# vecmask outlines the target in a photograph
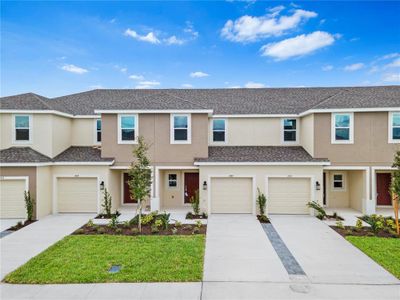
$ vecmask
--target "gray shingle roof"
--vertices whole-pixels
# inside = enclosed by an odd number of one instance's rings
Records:
[[[115,159],[111,158],[101,158],[101,151],[99,148],[87,146],[72,146],[67,149],[52,159],[55,162],[111,162]]]
[[[314,158],[310,155],[300,146],[209,146],[209,158],[201,158],[195,159],[195,162],[330,162],[326,159]]]
[[[1,98],[0,103],[0,109],[52,109],[76,115],[93,115],[95,110],[121,110],[125,109],[136,110],[187,110],[206,109],[213,110],[215,114],[298,114],[313,109],[357,108],[380,107],[400,107],[400,86],[379,86],[375,87],[301,88],[274,88],[252,89],[165,89],[149,90],[127,89],[100,89],[49,99],[31,93]]]
[[[0,162],[3,163],[42,163],[51,162],[51,158],[48,157],[36,151],[29,147],[11,147],[7,149],[0,150]]]

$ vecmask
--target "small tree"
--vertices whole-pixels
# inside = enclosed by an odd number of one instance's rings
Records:
[[[104,190],[103,196],[103,200],[102,207],[106,216],[109,217],[111,217],[112,202],[112,198],[110,194],[107,189],[106,187]]]
[[[397,151],[394,158],[393,167],[396,168],[393,173],[392,180],[390,188],[390,190],[392,197],[392,201],[394,212],[397,231],[397,234],[400,235],[399,216],[399,211],[398,213],[399,208],[400,194],[400,151]]]
[[[27,215],[27,219],[28,221],[32,221],[33,219],[33,213],[35,200],[34,199],[30,194],[30,191],[24,191],[24,196],[25,204]]]
[[[257,203],[259,207],[260,215],[263,216],[265,215],[265,211],[267,199],[265,195],[266,194],[261,193],[260,189],[258,187],[258,192]]]
[[[195,215],[199,215],[200,213],[200,203],[199,194],[199,190],[196,190],[194,194],[190,199],[190,202],[193,209],[193,211]]]
[[[138,221],[138,228],[141,233],[141,223],[143,204],[146,198],[150,196],[151,188],[151,176],[150,161],[147,157],[147,152],[149,148],[145,142],[143,137],[139,135],[138,142],[138,146],[133,150],[133,154],[136,160],[131,164],[129,171],[130,178],[128,182],[130,193],[131,198],[137,200],[138,206],[137,210],[139,218]]]

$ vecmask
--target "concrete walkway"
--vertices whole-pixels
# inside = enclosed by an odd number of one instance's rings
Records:
[[[260,224],[253,215],[211,215],[208,221],[204,267],[204,281],[249,281],[253,282],[262,281],[266,281],[289,282],[289,277],[278,256],[265,234]]]
[[[352,245],[323,222],[310,216],[271,215],[271,222],[282,239],[293,255],[302,267],[311,283],[344,284],[399,284],[400,281],[358,249]]]
[[[67,214],[63,215],[50,215],[34,223],[0,239],[1,258],[1,280],[9,273],[25,263],[30,259],[35,256],[78,228],[96,215],[91,214]]]

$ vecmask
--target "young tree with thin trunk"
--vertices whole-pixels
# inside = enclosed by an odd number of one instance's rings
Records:
[[[138,208],[137,209],[139,217],[138,220],[138,228],[141,233],[141,224],[143,205],[146,199],[150,197],[151,187],[151,176],[150,161],[147,156],[147,152],[149,148],[145,142],[143,137],[139,136],[138,140],[138,144],[133,151],[133,154],[135,159],[132,163],[129,170],[129,178],[130,178],[128,182],[130,193],[131,198],[136,200],[138,204]]]
[[[400,235],[399,218],[399,213],[400,189],[400,151],[397,151],[394,158],[393,167],[396,168],[393,173],[392,180],[390,188],[390,190],[392,197],[392,201],[394,212],[397,231],[397,234]]]

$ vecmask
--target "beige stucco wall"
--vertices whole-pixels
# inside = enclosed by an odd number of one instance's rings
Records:
[[[121,171],[119,170],[110,170],[109,173],[109,179],[107,184],[106,187],[110,193],[112,197],[112,210],[118,209],[121,205],[122,197],[121,191],[122,187],[121,176]]]
[[[326,171],[326,188],[327,202],[327,206],[333,208],[343,208],[350,207],[350,193],[351,185],[349,180],[348,171]],[[344,178],[344,182],[345,188],[342,190],[333,190],[333,174],[343,174]]]
[[[41,167],[37,167],[36,171],[37,179],[37,205],[38,203],[37,209],[38,219],[43,217],[52,213],[52,167],[48,166]]]
[[[315,180],[322,184],[323,177],[322,179],[323,170],[322,166],[200,166],[200,186],[202,186],[203,181],[207,181],[208,187],[210,186],[209,176],[230,176],[234,177],[249,176],[256,176],[256,188],[259,188],[265,194],[266,176],[274,177],[272,176],[313,176],[314,180],[313,187],[315,186]],[[205,191],[201,188],[200,189],[200,202],[202,211],[208,211],[208,194],[209,188]],[[318,191],[313,188],[312,193],[316,196],[314,200],[322,204],[322,189]],[[268,201],[267,206],[268,208]]]
[[[400,144],[388,144],[388,112],[370,112],[366,113],[354,113],[354,144],[331,144],[331,113],[319,113],[314,115],[314,153],[315,157],[327,157],[331,161],[332,165],[351,165],[374,166],[372,165],[388,166],[392,164],[393,156],[396,150],[400,150]]]
[[[301,144],[306,151],[312,156],[314,155],[314,116],[315,115],[311,114],[300,119],[301,126],[300,127],[300,140]]]
[[[94,145],[96,140],[95,137],[95,125],[96,119],[88,118],[76,118],[72,120],[71,135],[71,144],[74,146],[90,146]]]
[[[192,134],[191,135],[191,144],[170,144],[170,114],[139,114],[139,130],[138,134],[144,136],[145,140],[150,146],[148,153],[150,159],[153,164],[161,165],[165,164],[176,165],[192,165],[195,157],[208,157],[208,118],[207,114],[192,114],[191,119]],[[117,163],[129,165],[133,159],[132,151],[135,145],[123,144],[118,144],[118,118],[117,114],[102,114],[102,157],[115,157]]]
[[[351,184],[349,198],[350,196],[350,207],[358,211],[363,211],[365,208],[366,193],[365,186],[365,179],[366,173],[365,171],[361,171],[357,170],[359,171],[352,171],[348,173],[349,180],[350,186]]]
[[[56,156],[71,146],[71,134],[72,120],[69,118],[53,115],[52,118],[52,157]]]

